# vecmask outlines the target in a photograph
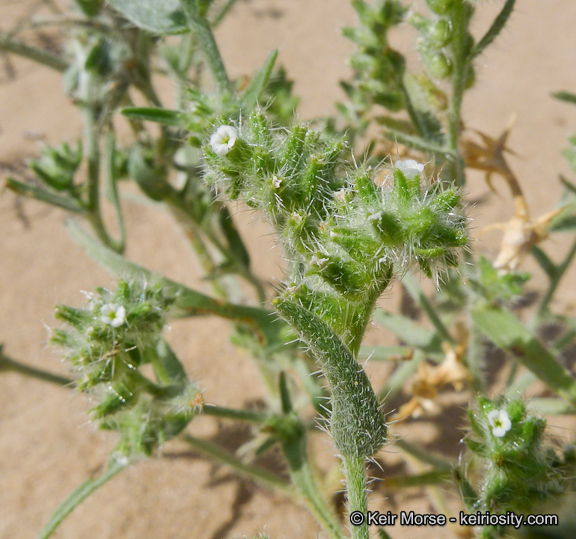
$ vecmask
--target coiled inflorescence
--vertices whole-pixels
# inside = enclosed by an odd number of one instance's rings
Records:
[[[87,308],[79,309],[61,305],[56,307],[56,317],[66,323],[66,327],[53,331],[52,342],[66,348],[65,357],[71,364],[78,377],[77,386],[80,390],[89,392],[95,404],[91,410],[91,415],[101,428],[119,431],[121,438],[118,451],[125,455],[150,454],[156,447],[182,430],[192,418],[202,401],[197,385],[189,382],[179,363],[161,336],[172,299],[165,296],[160,285],[137,280],[119,281],[116,290],[100,288],[96,294],[90,294]],[[141,366],[151,363],[158,381],[152,381],[142,373]]]
[[[300,124],[288,131],[270,129],[262,112],[256,111],[241,125],[223,125],[216,129],[211,144],[206,145],[207,179],[233,200],[242,196],[247,204],[264,212],[277,229],[288,257],[292,262],[290,277],[295,292],[301,292],[301,300],[306,304],[310,290],[332,298],[335,302],[358,303],[373,303],[389,283],[393,269],[406,267],[415,262],[430,276],[439,268],[457,263],[457,248],[466,244],[465,221],[459,211],[460,194],[456,188],[438,183],[426,185],[421,181],[423,166],[411,161],[399,161],[392,174],[380,181],[383,171],[360,167],[347,171],[342,165],[343,144],[340,140],[325,142],[320,134]]]
[[[430,276],[437,265],[456,265],[456,249],[466,243],[465,221],[458,211],[460,196],[456,189],[438,184],[424,185],[420,178],[425,166],[410,160],[397,162],[391,177],[380,180],[381,171],[365,168],[345,169],[342,158],[343,144],[340,140],[324,141],[322,135],[299,124],[288,131],[271,129],[263,113],[257,110],[240,125],[231,122],[218,126],[204,149],[207,167],[206,178],[231,200],[242,197],[248,205],[263,212],[276,228],[280,241],[291,264],[289,270],[290,284],[275,305],[281,316],[295,327],[321,364],[332,391],[331,433],[342,456],[353,458],[368,458],[384,444],[387,429],[377,400],[366,374],[355,358],[374,304],[391,280],[395,268],[403,268],[415,262]]]
[[[480,396],[478,409],[468,412],[473,436],[465,439],[475,458],[482,466],[482,475],[477,484],[477,500],[471,509],[503,514],[509,511],[526,514],[534,511],[535,505],[549,500],[562,492],[563,476],[562,470],[563,464],[552,447],[546,444],[545,437],[546,420],[529,413],[520,399],[511,399],[499,398],[493,401]],[[482,537],[492,537],[494,529],[487,526],[482,533]]]

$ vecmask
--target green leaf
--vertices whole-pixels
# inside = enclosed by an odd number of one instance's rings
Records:
[[[395,142],[403,144],[413,149],[424,152],[430,155],[436,155],[441,156],[448,160],[453,157],[450,150],[438,144],[426,140],[420,137],[406,134],[389,128],[385,133],[386,138]]]
[[[526,401],[527,408],[541,415],[574,415],[576,411],[575,407],[563,400],[552,398],[536,398]]]
[[[561,91],[556,93],[552,94],[553,97],[559,100],[574,104],[576,104],[576,94],[569,92],[565,91]]]
[[[576,380],[571,375],[540,342],[522,323],[513,313],[499,308],[489,308],[485,309],[473,309],[472,314],[472,320],[476,327],[490,340],[497,346],[502,349],[511,351],[516,356],[517,360],[563,397],[572,403],[576,403]]]
[[[507,0],[502,9],[487,32],[477,44],[472,53],[472,57],[478,56],[480,54],[494,41],[506,24],[514,8],[515,0]]]
[[[128,458],[126,461],[121,463],[117,460],[112,460],[107,470],[101,475],[94,479],[90,479],[84,482],[76,489],[72,493],[56,510],[51,517],[40,533],[37,539],[45,539],[49,538],[66,517],[83,501],[91,494],[120,472],[124,470],[129,464]]]
[[[560,175],[560,180],[561,182],[567,190],[575,194],[576,194],[576,185],[566,179],[564,176]]]
[[[411,118],[418,132],[425,140],[440,144],[444,143],[444,136],[441,123],[433,114],[426,95],[418,80],[410,74],[406,73],[403,79],[403,86],[405,91],[408,111]]]
[[[150,121],[170,126],[179,127],[186,127],[186,118],[181,112],[159,108],[145,107],[128,107],[121,109],[121,113],[128,118],[141,121]]]
[[[441,342],[437,335],[430,331],[417,325],[410,319],[401,315],[390,313],[380,309],[376,309],[374,316],[374,322],[382,326],[396,334],[402,341],[406,342],[409,346],[420,349],[438,357],[443,358],[444,354],[441,347]]]
[[[85,211],[76,200],[66,196],[58,195],[48,190],[36,186],[21,182],[13,178],[6,178],[6,187],[11,190],[20,195],[33,198],[75,213],[82,213]]]
[[[422,308],[434,326],[440,338],[450,343],[455,344],[454,340],[449,333],[436,310],[425,295],[416,281],[411,275],[406,275],[402,282],[409,294]]]
[[[137,26],[154,34],[167,35],[184,33],[189,31],[186,15],[182,9],[179,0],[109,0],[109,4]]]
[[[293,407],[289,390],[287,383],[285,372],[281,370],[279,380],[279,390],[281,398],[282,410],[283,414],[288,414],[292,412]]]
[[[159,382],[163,384],[180,384],[189,380],[182,364],[174,352],[165,339],[161,338],[158,341],[155,348],[155,353],[152,359],[152,363],[156,375]]]
[[[479,501],[479,497],[477,493],[469,482],[464,475],[463,469],[458,468],[454,470],[453,475],[458,487],[465,506],[469,512],[476,511]]]
[[[557,267],[548,256],[542,249],[535,245],[531,249],[531,253],[536,260],[540,266],[551,280],[555,279],[557,271]]]
[[[571,231],[576,228],[576,215],[574,211],[576,207],[576,203],[572,202],[572,203],[565,206],[560,214],[553,218],[548,228],[548,232],[562,232]]]
[[[243,100],[247,107],[252,108],[256,106],[261,98],[265,91],[278,55],[278,51],[274,50],[269,55],[264,64],[256,74],[251,83],[244,93]]]

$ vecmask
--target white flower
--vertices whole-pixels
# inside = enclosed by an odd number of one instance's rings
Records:
[[[510,418],[505,410],[493,410],[487,414],[489,423],[492,427],[492,432],[495,437],[503,437],[510,429],[512,425]]]
[[[292,220],[297,223],[301,223],[302,221],[302,216],[298,213],[294,212],[291,216]]]
[[[224,125],[219,127],[215,133],[210,137],[210,144],[214,152],[221,157],[227,154],[234,146],[238,136],[238,131],[234,126]]]
[[[125,319],[126,313],[124,306],[116,304],[104,304],[100,309],[101,317],[101,321],[110,326],[116,328],[120,326],[125,323]]]
[[[272,183],[273,187],[277,189],[281,187],[282,183],[282,178],[278,178],[275,174],[272,179]]]
[[[396,169],[400,170],[407,179],[412,179],[416,176],[420,174],[424,169],[424,165],[414,160],[410,159],[408,160],[400,160],[396,161],[395,166]]]
[[[381,220],[382,216],[382,212],[381,211],[374,214],[369,215],[368,218],[369,221],[377,221]]]

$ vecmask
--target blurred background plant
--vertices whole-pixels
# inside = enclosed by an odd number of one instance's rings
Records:
[[[76,379],[67,380],[1,354],[0,369],[15,371],[89,393],[91,420],[102,428],[117,431],[120,439],[104,474],[81,485],[56,511],[39,536],[47,538],[83,499],[129,465],[152,454],[170,438],[180,437],[204,455],[306,504],[330,537],[344,537],[347,526],[333,500],[345,474],[349,510],[367,511],[366,459],[375,458],[384,443],[394,444],[420,472],[388,479],[391,488],[426,485],[437,512],[449,513],[435,487],[448,479],[461,493],[466,511],[535,511],[543,501],[571,492],[571,446],[553,447],[545,433],[546,421],[534,414],[574,414],[576,402],[576,381],[562,359],[576,336],[574,319],[551,310],[551,302],[576,254],[576,239],[561,262],[554,262],[541,245],[550,234],[572,234],[576,225],[576,185],[561,177],[565,192],[557,207],[532,220],[521,183],[507,162],[509,128],[498,138],[464,127],[461,104],[475,81],[475,61],[501,32],[513,11],[515,0],[508,0],[478,41],[469,29],[479,2],[460,0],[429,0],[417,9],[398,0],[352,1],[359,22],[343,32],[356,46],[350,60],[352,79],[341,83],[348,101],[335,105],[339,114],[304,125],[297,122],[293,84],[273,52],[253,76],[231,80],[212,33],[230,11],[235,0],[99,1],[76,0],[68,11],[51,4],[53,15],[29,20],[0,37],[0,50],[27,57],[62,73],[65,91],[84,119],[83,138],[73,145],[48,146],[30,164],[34,183],[15,176],[5,179],[10,190],[64,209],[83,221],[68,221],[67,228],[81,248],[120,279],[114,289],[99,289],[84,308],[56,307],[56,317],[66,324],[53,332],[52,341],[62,346]],[[199,383],[191,381],[161,332],[167,319],[211,315],[226,318],[233,323],[232,342],[252,354],[270,395],[262,412],[205,403]],[[121,183],[134,181],[147,198],[168,210],[185,233],[211,287],[211,297],[127,261]],[[431,454],[396,435],[396,424],[440,406],[437,396],[448,385],[471,391],[480,404],[471,404],[469,448],[458,462]],[[461,200],[469,169],[483,171],[491,188],[494,175],[505,180],[515,209],[510,221],[490,225],[504,232],[500,250],[494,261],[475,253],[467,237]],[[241,198],[251,208],[263,212],[274,227],[287,261],[287,285],[275,291],[254,274],[250,255],[227,203]],[[255,437],[236,456],[184,430],[198,413],[254,424]],[[327,425],[345,465],[320,480],[308,440]],[[509,370],[500,396],[489,401],[487,341],[505,353]],[[413,315],[391,313],[375,306],[394,276],[401,276],[404,295],[413,302]],[[534,257],[549,281],[537,304],[527,309],[525,284],[531,276],[518,270],[526,257]],[[392,30],[403,23],[415,28],[420,63],[414,67],[392,41]],[[60,53],[30,45],[20,34],[55,26],[66,38]],[[369,319],[398,336],[398,346],[361,346]],[[268,451],[279,445],[291,478],[252,463],[248,458]],[[358,358],[394,364],[384,385],[373,390]],[[408,269],[418,267],[439,286],[427,295]],[[537,380],[549,386],[549,397],[518,400]],[[167,108],[156,86],[166,77],[173,81],[174,99]],[[105,203],[114,208],[118,234],[111,233],[101,214]],[[482,537],[500,537],[509,531],[491,526],[478,531]],[[368,537],[367,525],[352,527],[352,537]],[[575,171],[575,140],[564,153]],[[576,104],[576,96],[564,90],[555,97]],[[309,348],[304,352],[296,343],[298,336]],[[400,532],[380,529],[383,538]],[[273,305],[285,322],[273,317]]]

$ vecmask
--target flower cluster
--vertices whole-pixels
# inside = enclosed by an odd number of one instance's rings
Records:
[[[498,513],[509,511],[520,513],[530,512],[536,503],[543,502],[562,492],[563,478],[558,457],[553,449],[545,443],[544,433],[546,426],[546,421],[527,412],[524,403],[519,399],[500,398],[492,401],[480,396],[478,410],[470,409],[469,416],[473,436],[464,439],[473,453],[473,458],[481,464],[482,475],[477,482],[477,499],[473,509]],[[482,537],[492,537],[493,530],[488,527],[482,533]]]
[[[198,387],[189,382],[179,362],[161,336],[173,298],[166,297],[161,285],[138,280],[121,280],[115,290],[101,288],[94,294],[88,294],[88,307],[81,309],[61,305],[56,307],[56,317],[66,323],[66,327],[53,331],[52,342],[66,348],[65,356],[77,374],[77,387],[83,391],[89,391],[95,404],[91,410],[91,416],[102,428],[119,431],[122,439],[117,450],[126,455],[149,454],[159,445],[180,431],[190,421],[201,402]],[[158,381],[152,381],[142,373],[141,366],[151,363]]]
[[[276,228],[287,257],[291,262],[289,278],[297,300],[320,316],[341,336],[351,325],[366,323],[366,313],[389,283],[394,269],[401,270],[416,262],[430,277],[443,267],[457,264],[457,249],[466,244],[465,221],[459,210],[460,193],[450,185],[424,181],[424,165],[412,160],[398,161],[392,171],[363,168],[346,169],[341,155],[344,146],[341,141],[323,141],[320,134],[299,124],[290,131],[271,129],[262,113],[256,110],[242,125],[225,124],[216,128],[209,143],[204,147],[207,166],[206,178],[231,199],[242,197],[249,206],[262,210]]]

